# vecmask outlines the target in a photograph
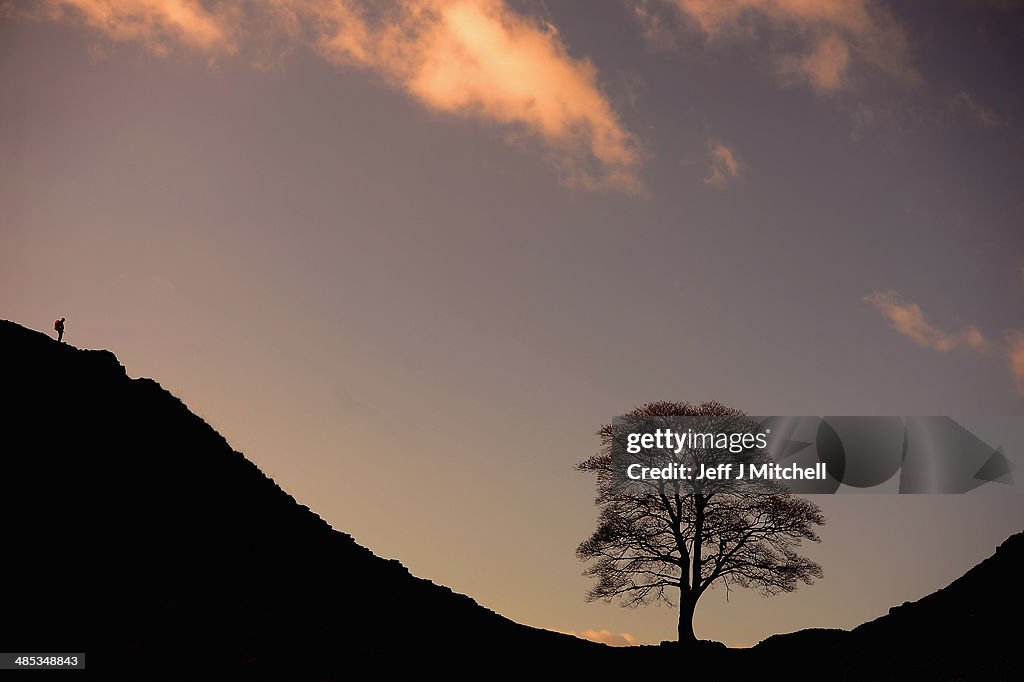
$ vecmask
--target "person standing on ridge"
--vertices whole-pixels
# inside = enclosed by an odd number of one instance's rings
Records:
[[[54,323],[54,329],[58,335],[58,342],[62,342],[65,326],[65,318],[62,317]]]

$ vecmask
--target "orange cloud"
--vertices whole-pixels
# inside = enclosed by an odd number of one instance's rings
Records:
[[[888,319],[892,328],[910,338],[921,346],[945,352],[957,349],[966,349],[978,352],[988,351],[991,345],[978,328],[972,325],[966,326],[954,332],[945,332],[930,324],[917,304],[907,303],[894,291],[880,292],[876,291],[863,299],[871,304]]]
[[[584,639],[613,646],[633,646],[637,644],[637,640],[629,633],[614,633],[607,630],[587,630],[580,633],[571,631],[566,633]]]
[[[704,178],[704,183],[711,186],[721,187],[730,180],[738,178],[742,169],[742,165],[736,157],[732,149],[717,141],[709,140],[708,144],[711,168],[709,175]]]
[[[696,27],[711,42],[720,42],[726,39],[751,40],[766,32],[776,56],[778,72],[785,82],[800,82],[822,91],[836,91],[850,86],[850,68],[856,59],[902,81],[914,83],[919,77],[911,63],[906,35],[890,14],[872,0],[645,0],[637,15],[647,24],[655,20],[661,30],[662,17],[645,6],[653,2],[668,3],[677,10],[678,17]],[[792,43],[803,45],[802,49],[792,50]]]
[[[404,0],[393,4],[391,11],[372,13],[350,2],[311,2],[298,0],[298,6],[313,7],[320,51],[332,62],[358,64],[374,70],[432,110],[481,118],[521,129],[540,139],[556,161],[568,183],[591,189],[610,188],[636,194],[643,191],[637,172],[641,157],[636,141],[625,129],[598,85],[596,68],[587,60],[571,58],[553,25],[539,23],[512,11],[503,0]]]
[[[1004,333],[1005,343],[1005,351],[1006,357],[1011,373],[1015,380],[1018,392],[1024,394],[1024,332],[1017,330],[1009,330]]]
[[[163,55],[169,52],[172,42],[208,52],[234,52],[234,44],[227,5],[220,2],[221,12],[213,13],[196,0],[43,0],[40,11],[51,20],[67,20],[80,23],[100,31],[113,40],[140,42],[155,53]]]
[[[166,54],[173,43],[208,53],[233,52],[241,39],[275,45],[281,42],[310,44],[331,63],[369,69],[431,110],[496,123],[513,130],[518,138],[536,141],[558,167],[566,184],[591,189],[610,189],[633,194],[643,194],[639,171],[643,156],[636,140],[627,130],[598,84],[597,70],[589,60],[572,57],[554,27],[511,10],[505,0],[214,0],[202,3],[197,0],[44,0],[45,16],[57,20],[73,20],[104,32],[113,40],[140,42],[158,54]],[[253,64],[265,64],[258,55]]]

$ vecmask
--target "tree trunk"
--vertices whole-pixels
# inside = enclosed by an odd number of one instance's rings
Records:
[[[696,638],[693,628],[693,618],[696,604],[696,600],[686,595],[682,595],[680,599],[679,606],[678,635],[678,642],[682,644],[692,643],[696,643]]]

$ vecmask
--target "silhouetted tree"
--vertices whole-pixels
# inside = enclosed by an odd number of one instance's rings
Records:
[[[693,617],[697,602],[708,588],[720,583],[728,590],[735,586],[758,589],[766,596],[795,590],[799,582],[809,584],[823,575],[820,565],[795,553],[802,540],[819,541],[814,528],[826,522],[819,507],[811,501],[793,496],[783,484],[775,481],[765,482],[758,493],[729,482],[710,484],[706,481],[666,480],[653,483],[648,495],[622,489],[620,476],[614,470],[612,449],[618,434],[614,425],[604,425],[599,431],[601,451],[577,465],[578,470],[596,474],[597,501],[600,511],[596,531],[577,548],[577,555],[583,562],[593,562],[584,573],[597,581],[587,594],[587,601],[617,599],[625,606],[637,606],[660,600],[674,606],[678,602],[678,641],[694,642]],[[691,417],[744,417],[743,413],[716,402],[700,404],[657,402],[644,405],[623,416],[628,418]]]

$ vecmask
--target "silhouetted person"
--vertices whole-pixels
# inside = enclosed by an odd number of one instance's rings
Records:
[[[54,323],[54,328],[58,335],[58,342],[62,342],[62,340],[65,328],[65,318],[62,317]]]

